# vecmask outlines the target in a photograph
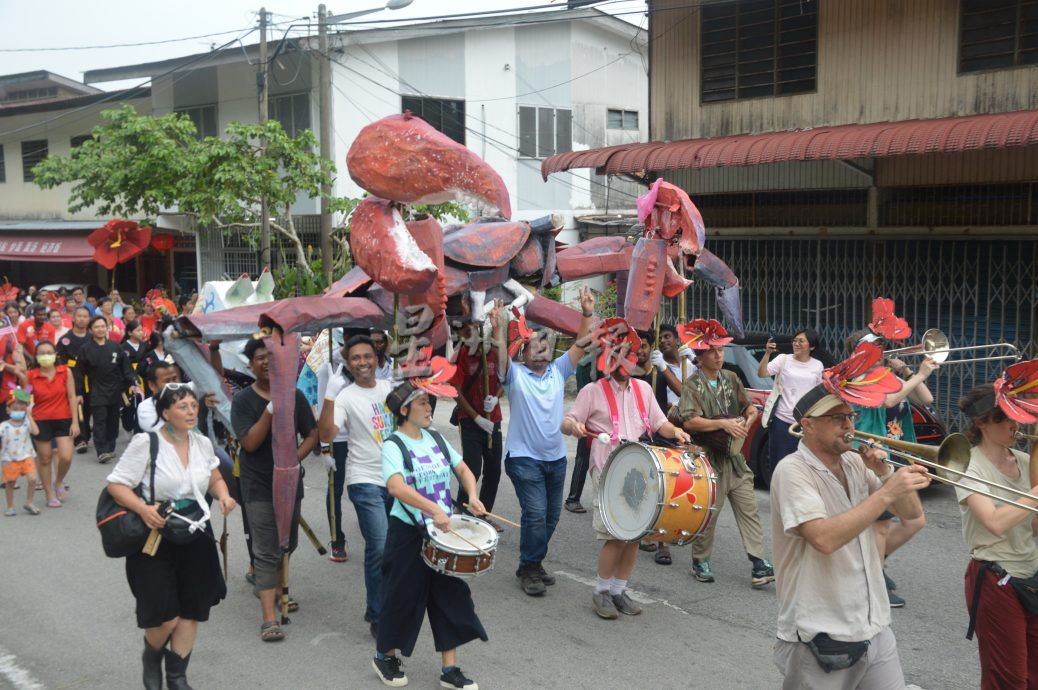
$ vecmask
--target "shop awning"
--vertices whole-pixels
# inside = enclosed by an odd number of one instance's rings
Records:
[[[738,135],[713,138],[631,144],[558,154],[545,159],[540,168],[545,181],[551,174],[575,168],[593,168],[599,174],[633,174],[682,169],[756,165],[792,161],[840,160],[934,153],[951,153],[986,149],[1038,145],[1038,110],[923,120],[844,125],[801,130]]]
[[[0,260],[34,262],[76,262],[93,261],[94,250],[87,240],[87,233],[67,232],[46,232],[26,230],[20,231],[0,230]]]

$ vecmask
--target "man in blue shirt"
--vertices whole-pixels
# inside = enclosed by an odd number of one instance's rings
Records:
[[[564,354],[553,360],[551,347],[541,331],[523,339],[522,362],[510,362],[503,335],[504,327],[500,320],[501,305],[497,303],[491,311],[494,343],[498,343],[499,363],[498,372],[509,399],[510,415],[506,444],[505,471],[513,483],[521,509],[520,564],[516,574],[525,593],[532,596],[542,596],[555,579],[544,570],[542,563],[561,512],[566,475],[566,446],[560,427],[563,416],[564,381],[575,373],[578,362],[584,356],[584,348],[578,345],[590,330],[595,301],[590,289],[583,287],[580,294],[580,303],[583,315],[575,344]]]

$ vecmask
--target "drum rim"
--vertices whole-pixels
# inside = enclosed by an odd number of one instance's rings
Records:
[[[463,543],[457,547],[445,543],[438,535],[446,536],[450,533],[441,533],[430,521],[427,525],[428,540],[433,547],[449,553],[461,556],[482,556],[481,551]],[[491,552],[497,548],[500,538],[495,528],[485,521],[473,516],[459,514],[450,516],[452,521],[456,519],[462,522],[477,523],[481,529],[485,529],[489,536],[493,538],[492,542],[489,546],[483,547],[482,551]]]
[[[600,494],[605,486],[605,480],[608,470],[621,450],[628,446],[637,446],[644,449],[656,447],[636,441],[624,441],[611,452],[602,470],[599,485]],[[647,450],[647,453],[656,469],[657,496],[662,495],[666,489],[666,482],[662,464],[655,453]],[[647,528],[639,534],[625,541],[634,541],[639,540],[652,533],[652,526],[657,523],[666,502],[657,500]],[[608,517],[604,507],[604,503],[600,495],[597,509],[607,532],[614,537],[617,533],[613,528],[617,525]]]

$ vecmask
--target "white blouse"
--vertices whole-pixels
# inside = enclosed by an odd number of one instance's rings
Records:
[[[193,430],[189,435],[189,464],[184,468],[174,446],[165,440],[162,434],[158,432],[159,442],[155,476],[155,492],[158,500],[175,500],[191,498],[204,505],[204,495],[210,483],[212,471],[219,466],[211,441]],[[107,482],[121,484],[134,488],[141,484],[145,501],[152,502],[150,495],[150,441],[148,433],[139,433],[134,436],[107,478]]]

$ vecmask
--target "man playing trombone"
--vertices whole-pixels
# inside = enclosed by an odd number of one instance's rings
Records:
[[[784,676],[783,689],[820,688],[904,687],[903,675],[890,620],[889,603],[872,524],[886,509],[905,519],[920,518],[923,513],[917,492],[931,483],[925,467],[913,465],[895,471],[884,463],[885,452],[870,448],[853,451],[854,413],[845,398],[873,406],[881,405],[885,394],[901,385],[888,369],[871,368],[882,354],[878,346],[865,343],[848,360],[825,372],[822,383],[803,396],[794,408],[794,418],[804,434],[797,450],[777,465],[771,484],[773,539],[779,614],[774,660]]]

